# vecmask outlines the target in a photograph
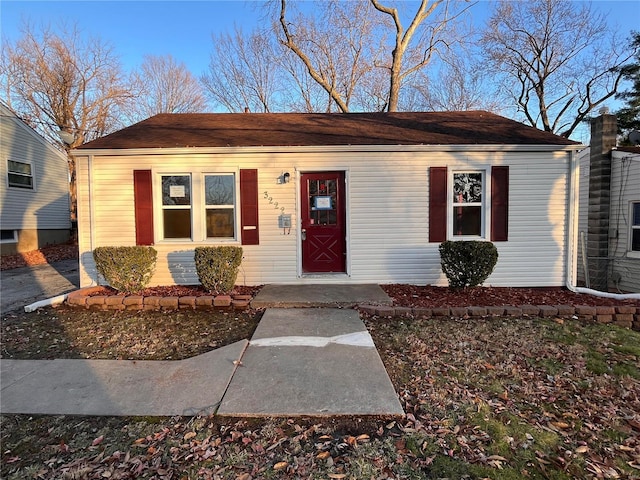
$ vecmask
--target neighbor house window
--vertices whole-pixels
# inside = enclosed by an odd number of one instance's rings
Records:
[[[34,189],[32,166],[30,163],[26,163],[12,160],[8,160],[8,183],[9,187],[12,187],[28,189]]]
[[[631,206],[631,216],[632,220],[631,225],[631,241],[630,250],[634,252],[640,252],[640,202],[633,202]]]
[[[17,232],[16,230],[0,230],[0,243],[16,243],[18,239]]]
[[[482,171],[453,172],[452,185],[452,237],[485,237],[484,226],[485,206],[484,201],[485,193],[485,173]]]
[[[191,239],[192,235],[192,216],[191,193],[191,175],[162,175],[162,208],[163,238],[168,239]]]
[[[205,197],[206,223],[206,238],[233,238],[235,235],[235,178],[233,174],[221,174],[211,175],[204,175]]]

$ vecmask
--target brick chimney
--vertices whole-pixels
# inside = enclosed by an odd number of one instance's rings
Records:
[[[617,122],[616,116],[608,113],[604,108],[600,116],[591,119],[589,195],[588,212],[588,229],[587,252],[589,259],[589,273],[591,288],[603,291],[608,291],[608,256],[611,176],[611,150],[616,146]]]

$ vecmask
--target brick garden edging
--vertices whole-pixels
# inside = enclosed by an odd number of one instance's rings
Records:
[[[499,306],[444,307],[434,308],[361,305],[358,309],[365,314],[386,317],[393,316],[440,317],[450,316],[454,317],[465,318],[492,316],[532,316],[544,318],[572,318],[587,322],[595,322],[605,324],[612,324],[640,331],[640,307],[630,306],[611,306],[559,305],[555,306],[541,305]]]
[[[67,296],[66,304],[75,307],[91,308],[105,310],[153,310],[190,309],[230,309],[243,310],[249,307],[252,295],[186,296],[163,296],[119,295],[100,295],[104,287],[87,287],[72,292]]]
[[[364,314],[386,317],[397,316],[474,318],[474,317],[499,316],[513,317],[522,316],[532,316],[544,318],[572,318],[587,322],[596,322],[604,324],[614,324],[622,327],[640,331],[640,307],[631,306],[537,305],[503,306],[440,307],[434,308],[368,305],[359,305],[357,309]],[[86,287],[68,294],[66,304],[71,306],[107,310],[160,310],[183,309],[230,309],[243,310],[249,308],[252,295],[185,296],[100,295],[104,287]]]

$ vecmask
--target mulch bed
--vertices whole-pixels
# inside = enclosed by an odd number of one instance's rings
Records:
[[[453,290],[446,287],[424,286],[418,286],[402,284],[380,285],[393,300],[395,306],[433,308],[445,307],[494,306],[545,305],[568,305],[607,306],[629,305],[640,307],[640,300],[621,300],[576,293],[562,287],[536,288],[510,287],[478,287],[459,290]]]

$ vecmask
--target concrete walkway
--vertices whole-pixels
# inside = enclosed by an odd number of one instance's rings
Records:
[[[392,305],[392,301],[386,293],[378,285],[366,284],[361,285],[343,284],[276,285],[271,284],[264,286],[251,302],[252,308],[281,307],[353,307],[360,304],[379,305]]]
[[[246,416],[333,415],[403,415],[403,410],[371,337],[355,310],[335,309],[288,309],[274,308],[266,311],[242,359],[242,364],[237,370],[223,399],[218,413],[224,415]]]
[[[400,403],[370,336],[355,310],[335,308],[312,308],[296,309],[268,308],[265,313],[251,341],[243,341],[183,361],[68,360],[34,361],[4,359],[0,361],[0,412],[34,414],[129,415],[157,416],[213,414],[240,416],[351,415],[404,415]],[[371,294],[380,287],[368,286]],[[298,298],[305,299],[302,290]]]
[[[35,302],[53,297],[76,290],[79,286],[79,266],[78,259],[71,259],[47,264],[0,271],[0,312],[4,314],[10,311],[22,308]]]

